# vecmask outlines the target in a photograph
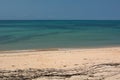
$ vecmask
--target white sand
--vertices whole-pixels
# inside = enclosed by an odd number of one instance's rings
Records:
[[[120,63],[120,47],[111,47],[109,48],[101,48],[85,49],[66,49],[54,50],[48,51],[50,50],[44,51],[39,50],[27,51],[17,51],[19,52],[14,51],[10,52],[11,51],[1,51],[0,54],[0,69],[3,70],[11,70],[22,69],[35,68],[40,69],[47,68],[64,69],[73,69],[89,67],[95,65],[107,63]],[[112,79],[107,79],[110,80]],[[120,75],[119,76],[120,78]]]

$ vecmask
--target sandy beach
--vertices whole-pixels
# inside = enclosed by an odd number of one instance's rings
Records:
[[[27,50],[9,51],[0,51],[0,80],[120,80],[120,47],[106,47],[104,48],[100,48],[82,49],[55,49],[37,50]]]

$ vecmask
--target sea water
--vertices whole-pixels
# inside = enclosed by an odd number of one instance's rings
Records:
[[[1,20],[0,23],[0,50],[11,50],[36,49],[55,48],[90,48],[95,47],[114,46],[120,46],[120,20]]]

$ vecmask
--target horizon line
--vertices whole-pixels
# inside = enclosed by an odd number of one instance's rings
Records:
[[[108,19],[0,19],[0,21],[3,21],[3,20],[7,21],[7,20],[11,20],[12,21],[13,20],[14,21],[14,20],[18,20],[19,21],[19,20],[30,20],[31,21],[31,20],[38,20],[39,21],[39,20],[44,20],[47,21],[48,20],[48,21],[54,21],[54,20],[108,20]],[[118,20],[118,19],[113,19],[113,20]],[[112,20],[112,19],[109,19],[109,20]],[[120,19],[119,20],[120,20]]]

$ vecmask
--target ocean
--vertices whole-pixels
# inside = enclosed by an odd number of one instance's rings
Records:
[[[115,46],[120,46],[120,20],[0,20],[0,50],[19,50],[34,49],[38,49],[55,48],[89,48],[96,47]]]

